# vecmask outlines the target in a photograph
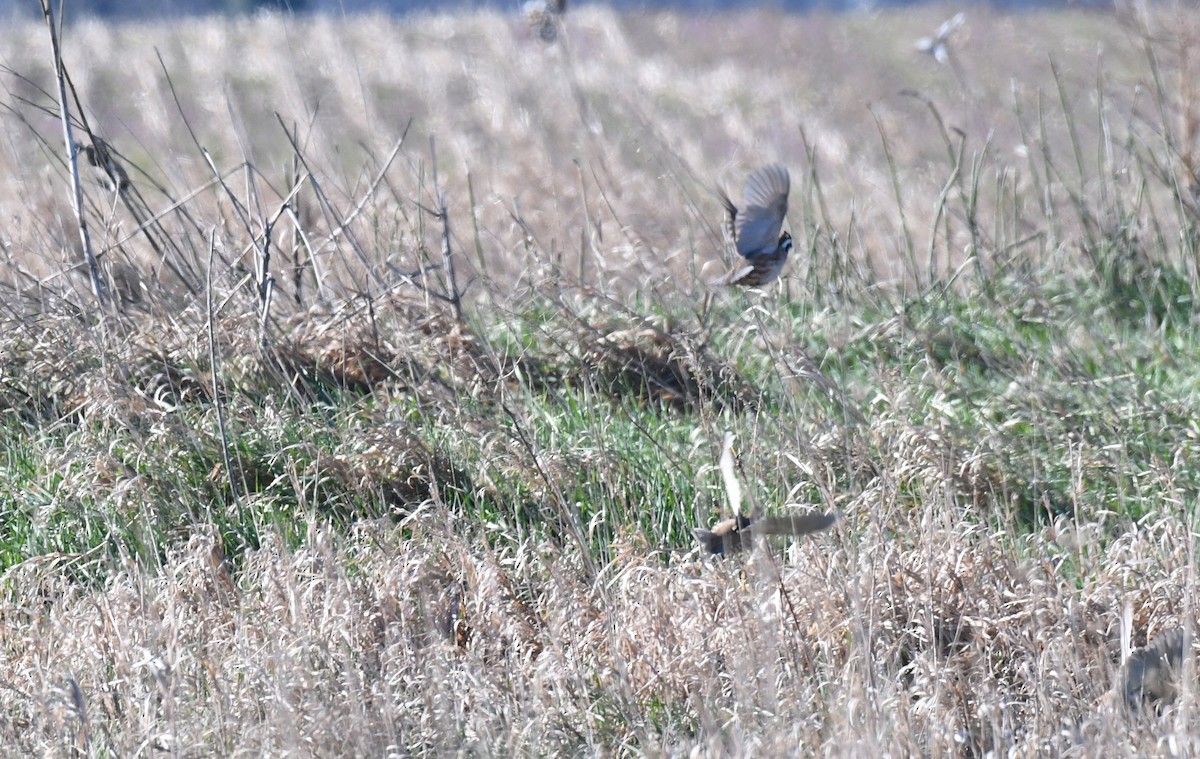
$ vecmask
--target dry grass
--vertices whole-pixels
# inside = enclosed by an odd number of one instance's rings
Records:
[[[1185,550],[1190,537],[1170,528],[1124,538],[1103,551],[1084,552],[1079,571],[1091,579],[1081,590],[1055,570],[1055,562],[1081,557],[1043,532],[1020,540],[1020,551],[1042,558],[1015,561],[1012,536],[984,531],[955,515],[905,515],[895,505],[871,501],[850,519],[843,534],[786,552],[783,562],[760,554],[745,565],[663,557],[630,544],[595,583],[580,575],[576,559],[528,544],[499,555],[476,537],[482,532],[433,507],[399,525],[365,524],[338,538],[313,523],[303,548],[291,550],[272,539],[245,555],[234,579],[215,558],[213,537],[199,533],[167,554],[160,570],[149,574],[132,561],[114,564],[102,590],[83,587],[69,577],[70,557],[44,555],[9,572],[4,741],[16,752],[69,751],[77,744],[128,755],[167,747],[185,754],[295,751],[306,754],[513,753],[569,753],[624,746],[646,752],[687,753],[696,744],[716,753],[824,753],[975,754],[1010,746],[1021,754],[1070,753],[1096,755],[1153,750],[1172,719],[1130,721],[1103,700],[1115,672],[1108,644],[1119,605],[1176,599],[1154,613],[1156,626],[1176,621],[1191,582],[1180,571],[1139,592],[1129,568],[1160,564],[1164,552]],[[66,690],[72,677],[85,696],[77,705]]]
[[[1200,405],[1193,96],[1182,9],[1147,18],[1070,10],[1009,16],[973,9],[958,44],[959,75],[912,50],[947,14],[938,9],[860,15],[626,15],[590,5],[566,16],[564,43],[547,47],[516,19],[490,11],[414,18],[192,20],[178,25],[69,26],[65,54],[93,131],[115,148],[133,183],[125,196],[88,183],[88,218],[114,305],[105,311],[91,297],[67,194],[42,30],[4,35],[3,256],[0,262],[0,569],[0,753],[16,755],[572,755],[1091,756],[1181,754],[1197,750],[1195,692],[1162,709],[1130,709],[1111,693],[1128,649],[1195,618],[1196,408]],[[724,265],[715,193],[766,160],[790,165],[796,258],[767,292],[710,293],[700,284]],[[737,473],[750,506],[776,513],[810,507],[842,513],[832,531],[729,560],[702,560],[689,534],[728,508],[716,464],[726,430],[737,433]],[[446,196],[458,292],[443,251],[438,190]]]
[[[1147,118],[1154,104],[1132,86],[1150,75],[1136,35],[1111,18],[1082,13],[994,16],[981,8],[963,35],[987,40],[988,57],[968,57],[964,65],[976,88],[966,93],[949,71],[914,53],[911,42],[939,18],[935,12],[862,17],[756,15],[746,18],[621,15],[593,7],[573,16],[570,45],[548,47],[527,37],[519,19],[488,12],[400,23],[377,17],[283,23],[277,18],[191,21],[176,26],[80,24],[67,32],[67,58],[95,129],[129,160],[154,213],[168,208],[149,180],[182,199],[213,179],[183,123],[185,118],[247,207],[267,218],[294,183],[296,156],[279,120],[293,131],[322,191],[341,213],[365,199],[351,236],[377,260],[409,272],[421,265],[419,250],[437,250],[436,229],[410,202],[433,203],[428,191],[428,136],[436,136],[462,262],[498,285],[541,284],[553,273],[658,299],[693,298],[697,271],[720,260],[712,184],[739,185],[746,170],[766,160],[783,160],[798,174],[793,209],[803,209],[814,259],[796,272],[812,281],[826,281],[830,267],[869,265],[885,281],[918,275],[931,264],[925,253],[958,135],[947,145],[922,97],[932,98],[948,128],[962,129],[966,152],[959,183],[975,182],[947,210],[969,200],[993,255],[1031,257],[1054,246],[1021,241],[1047,224],[1059,243],[1078,232],[1070,197],[1103,177],[1077,176],[1048,58],[1053,55],[1080,129],[1093,133],[1097,124],[1086,97],[1096,91],[1098,67],[1106,85],[1102,114],[1110,130],[1122,130],[1131,113]],[[50,119],[18,98],[54,107],[28,83],[9,77],[10,107],[36,129],[13,123],[0,166],[11,178],[0,206],[16,208],[10,248],[27,274],[62,288],[62,271],[78,263],[60,182],[47,173],[61,169]],[[357,266],[346,234],[312,251],[282,252],[276,268],[281,302],[335,296],[376,283]],[[161,261],[150,262],[121,205],[94,186],[92,194],[106,244],[134,237],[106,256],[135,299],[141,284],[161,296],[177,286]],[[221,194],[208,191],[189,203],[191,220],[224,220],[219,258],[250,267],[239,221]],[[32,30],[6,42],[5,64],[46,88],[45,40]],[[303,230],[314,246],[333,224],[307,185],[295,203]],[[932,262],[944,273],[960,264],[969,231],[947,222],[935,247],[951,259]],[[404,148],[381,188],[365,190],[411,118]],[[167,230],[196,235],[189,222],[167,213]],[[781,47],[776,56],[755,55],[765,33]],[[1141,166],[1119,164],[1097,168],[1139,176]],[[61,252],[49,260],[20,253],[47,248]],[[287,218],[274,233],[290,246]],[[1075,43],[1063,46],[1059,29],[1071,29]],[[1038,108],[1051,111],[1039,135]],[[892,174],[905,193],[897,205]]]

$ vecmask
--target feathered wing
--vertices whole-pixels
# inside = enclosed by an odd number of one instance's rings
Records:
[[[727,246],[738,250],[737,223],[739,215],[739,211],[737,207],[723,190],[718,189],[718,193],[725,210],[725,215],[722,230],[725,236]],[[712,286],[726,286],[734,283],[744,277],[754,269],[753,264],[747,264],[737,267],[711,282]]]
[[[788,535],[801,536],[821,531],[833,525],[837,519],[836,513],[815,513],[789,516],[766,516],[753,520],[742,515],[721,521],[710,530],[701,528],[694,529],[693,534],[707,553],[714,554],[734,553],[749,548],[752,541],[752,534],[763,535]]]
[[[827,529],[835,523],[837,518],[835,513],[812,513],[792,516],[765,516],[755,521],[752,526],[753,529],[765,534],[794,535],[801,536]]]
[[[941,24],[936,33],[936,37],[938,41],[945,42],[953,32],[965,22],[965,13],[959,12],[952,17]]]
[[[727,245],[736,246],[737,234],[737,221],[739,212],[737,207],[723,190],[718,189],[718,193],[725,210],[725,216],[722,230],[726,237]]]
[[[1127,704],[1136,709],[1147,703],[1173,701],[1178,693],[1180,671],[1185,652],[1185,632],[1183,628],[1174,628],[1157,636],[1145,647],[1133,652],[1125,663],[1119,687]]]
[[[747,278],[760,268],[753,263],[746,263],[741,266],[734,268],[722,276],[712,281],[711,285],[720,287],[739,284],[742,280]]]
[[[734,222],[738,254],[748,258],[767,250],[774,251],[787,210],[788,198],[790,190],[790,177],[787,168],[774,164],[762,168],[750,175],[745,184],[745,207],[739,212],[734,208]],[[727,209],[732,206],[726,197]]]

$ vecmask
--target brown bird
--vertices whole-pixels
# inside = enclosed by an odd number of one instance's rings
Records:
[[[714,287],[732,285],[755,287],[768,284],[779,276],[793,247],[792,236],[787,232],[780,233],[786,215],[790,188],[790,178],[787,168],[773,163],[760,169],[749,175],[744,188],[744,209],[739,210],[725,193],[721,191],[721,198],[726,210],[726,235],[734,243],[738,254],[746,260],[713,283]]]
[[[801,536],[825,530],[837,520],[834,513],[788,516],[766,516],[755,519],[741,515],[719,522],[711,529],[695,528],[693,534],[708,554],[719,555],[738,552],[752,547],[754,535],[788,535]]]

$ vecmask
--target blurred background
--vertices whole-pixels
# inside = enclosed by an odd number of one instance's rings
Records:
[[[461,9],[487,7],[501,10],[518,8],[522,3],[512,0],[432,2],[428,0],[195,0],[81,0],[68,3],[70,13],[116,19],[194,15],[214,13],[246,13],[264,9],[287,9],[306,12],[350,13],[363,11],[412,12],[445,12]],[[768,8],[795,12],[812,9],[848,10],[921,4],[910,0],[775,0],[771,2],[721,2],[714,0],[614,0],[602,3],[572,0],[571,7],[600,4],[622,9],[629,9],[730,10],[746,8]],[[1113,4],[1104,0],[1076,0],[1070,3],[1059,0],[996,0],[972,4],[997,8],[1019,8],[1065,6],[1088,7],[1109,7]],[[0,14],[30,15],[36,12],[36,5],[18,0],[0,0]]]

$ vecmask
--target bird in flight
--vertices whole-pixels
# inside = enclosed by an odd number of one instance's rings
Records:
[[[739,209],[723,191],[721,196],[726,212],[726,236],[734,242],[737,253],[745,260],[711,284],[717,286],[739,286],[756,287],[768,284],[779,276],[793,247],[791,234],[787,232],[779,233],[786,215],[790,185],[790,177],[787,169],[776,163],[759,169],[749,176],[744,186],[744,208]]]
[[[707,554],[719,555],[739,552],[752,546],[754,535],[787,535],[802,536],[827,529],[837,520],[834,513],[815,513],[795,516],[765,516],[755,519],[740,515],[719,522],[712,529],[696,528],[692,532]]]
[[[557,40],[562,17],[566,13],[567,0],[528,0],[523,7],[523,12],[531,28],[537,31],[538,35],[547,43],[551,43]]]
[[[1175,701],[1180,691],[1184,656],[1186,652],[1185,628],[1177,627],[1157,635],[1146,647],[1132,653],[1123,668],[1119,688],[1127,704],[1136,710],[1144,704],[1162,706]]]
[[[944,22],[939,27],[933,37],[922,38],[917,41],[916,48],[919,52],[930,55],[937,62],[944,65],[949,65],[963,90],[970,93],[971,89],[964,71],[950,43],[952,35],[965,24],[966,18],[965,14],[960,12]]]
[[[726,431],[724,437],[718,468],[724,483],[729,504],[734,516],[719,522],[711,529],[697,528],[692,531],[706,553],[714,555],[737,552],[752,547],[754,535],[790,535],[801,536],[826,529],[836,521],[836,513],[825,514],[815,513],[787,516],[758,516],[753,508],[749,516],[741,514],[742,491],[735,472],[733,444],[735,435],[730,431]]]
[[[916,46],[917,50],[930,55],[937,61],[944,64],[950,62],[950,56],[948,44],[950,36],[965,23],[965,14],[960,12],[941,24],[932,38],[922,38],[917,41]]]

